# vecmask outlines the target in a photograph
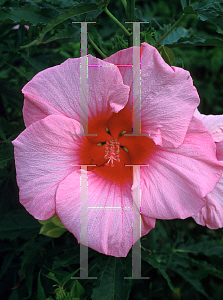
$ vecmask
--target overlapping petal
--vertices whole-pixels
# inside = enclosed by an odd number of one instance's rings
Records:
[[[200,114],[198,110],[196,110],[194,116],[202,121],[202,122],[205,126],[210,132],[215,142],[219,142],[223,141],[223,115],[208,115]]]
[[[216,149],[211,135],[200,121],[193,117],[191,122],[184,141],[182,145],[178,148],[163,148],[158,146],[154,154],[152,154],[148,161],[149,167],[142,167],[142,213],[150,217],[162,219],[186,218],[198,212],[205,204],[203,197],[213,190],[220,178],[223,170],[221,165],[216,158]]]
[[[215,229],[222,228],[223,226],[223,175],[220,180],[217,184],[213,191],[206,196],[205,199],[205,205],[198,214],[196,214],[193,218],[199,225],[206,226],[210,228],[211,229]]]
[[[201,225],[206,226],[212,229],[217,229],[223,227],[223,175],[220,180],[217,184],[215,188],[204,198],[205,202],[205,206],[195,215],[193,217],[196,222]],[[206,115],[200,114],[197,109],[195,113],[196,118],[200,119],[205,126],[210,132],[212,135],[213,139],[216,143],[216,155],[218,160],[222,162],[223,167],[223,115]]]
[[[177,147],[182,144],[190,122],[195,110],[199,103],[199,97],[189,72],[177,67],[171,67],[166,64],[156,49],[146,43],[142,43],[141,48],[141,74],[140,71],[140,65],[137,65],[135,73],[132,75],[132,66],[133,48],[124,49],[105,59],[107,61],[117,65],[123,78],[124,83],[131,87],[130,95],[134,95],[135,99],[140,99],[140,88],[141,90],[141,113],[142,133],[149,134],[156,144],[162,146],[168,146]],[[140,111],[139,106],[133,108],[140,119]],[[128,105],[132,105],[132,97],[130,96]],[[132,88],[134,80],[134,89]],[[140,76],[141,78],[141,86],[140,83]]]
[[[120,257],[125,257],[132,246],[132,234],[133,212],[133,207],[131,193],[131,184],[121,189],[118,185],[109,183],[101,179],[98,175],[93,172],[88,172],[88,197],[85,198],[83,206],[87,204],[88,210],[83,212],[84,223],[87,223],[88,232],[87,236],[82,237],[82,241],[84,240],[87,246],[94,249],[99,252],[109,255]],[[81,210],[80,191],[81,173],[84,170],[73,172],[60,183],[56,195],[56,210],[57,214],[66,228],[73,233],[80,243]],[[150,231],[155,225],[155,219],[146,218],[146,223],[142,217],[141,229],[143,236]]]
[[[66,228],[74,234],[78,241],[102,253],[115,256],[126,256],[134,241],[149,232],[155,225],[155,218],[167,219],[185,218],[203,211],[198,217],[200,223],[215,218],[212,224],[219,224],[222,217],[220,210],[223,184],[221,178],[223,167],[217,159],[222,157],[222,119],[202,118],[207,122],[214,139],[201,121],[192,116],[199,103],[199,98],[189,73],[181,68],[171,67],[165,63],[156,49],[143,42],[141,49],[141,73],[140,62],[132,72],[132,62],[133,48],[122,50],[103,61],[89,55],[83,58],[69,59],[59,66],[53,67],[39,73],[23,88],[25,99],[23,113],[27,128],[14,142],[18,184],[20,191],[20,201],[36,219],[48,219],[56,213]],[[112,137],[118,139],[120,143],[119,161],[115,161],[114,167],[106,166],[105,145]],[[135,99],[141,99],[141,106],[134,106],[134,117],[141,118],[142,132],[145,136],[130,137],[126,135],[119,137],[122,130],[129,134],[132,130],[132,93]],[[132,173],[134,167],[125,165],[143,163],[149,166],[141,166],[141,180],[139,173]],[[87,122],[89,133],[97,136],[84,136],[84,129]],[[205,196],[216,188],[205,206]],[[138,229],[134,232],[133,223]],[[140,232],[140,214],[141,216],[141,235]],[[216,212],[209,207],[214,207]],[[217,146],[217,158],[215,142]]]
[[[107,113],[107,119],[113,112],[117,112],[125,106],[128,100],[129,91],[129,87],[124,84],[118,68],[114,65],[88,55],[88,57],[69,59],[60,65],[47,69],[39,73],[29,82],[25,86],[22,91],[25,97],[23,112],[25,124],[27,126],[51,114],[57,114],[66,116],[74,119],[80,122],[80,113],[86,122],[87,116],[90,120],[93,116]],[[87,107],[87,102],[89,111],[81,111]],[[85,67],[88,63],[88,68]]]
[[[31,125],[16,138],[13,142],[15,149],[15,159],[17,174],[17,181],[20,192],[20,202],[24,205],[28,212],[38,219],[47,219],[51,217],[55,214],[55,194],[59,183],[78,167],[72,165],[80,163],[79,154],[79,146],[82,139],[86,139],[86,137],[72,134],[83,134],[83,130],[78,122],[66,117],[58,115],[51,115],[42,120],[36,122]]]

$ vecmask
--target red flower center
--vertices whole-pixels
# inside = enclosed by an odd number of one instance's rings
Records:
[[[118,113],[115,113],[111,116],[107,113],[96,117],[89,121],[88,125],[90,134],[97,134],[97,136],[89,136],[83,139],[83,143],[81,144],[79,149],[80,161],[82,165],[95,165],[97,166],[88,167],[88,170],[93,172],[105,180],[122,186],[126,184],[132,183],[133,177],[133,168],[128,165],[147,165],[150,157],[155,148],[155,144],[149,137],[143,136],[126,136],[125,134],[132,134],[132,125],[131,110],[126,108],[126,107]]]

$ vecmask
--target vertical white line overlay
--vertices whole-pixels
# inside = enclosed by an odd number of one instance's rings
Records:
[[[141,236],[141,199],[140,176],[140,165],[134,165],[133,168],[133,234],[132,261],[132,277],[127,277],[124,279],[149,279],[149,277],[141,277],[141,248],[139,239]],[[140,26],[140,22],[129,22],[127,23],[133,23],[133,82],[132,86],[133,110],[133,132],[129,135],[141,136],[141,117],[140,113],[141,109],[141,71]],[[80,277],[73,277],[70,279],[97,279],[97,277],[88,277],[88,247],[83,245],[88,245],[88,230],[87,226],[88,222],[88,209],[92,208],[87,206],[88,194],[87,171],[87,165],[81,165],[80,190],[81,213],[80,222]],[[72,22],[81,24],[81,48],[80,71],[80,122],[84,128],[84,136],[88,135],[88,68],[87,45],[87,23],[94,23],[92,22]],[[136,72],[138,68],[140,72]],[[89,134],[93,136],[97,134]]]
[[[81,206],[80,211],[80,277],[71,277],[71,279],[97,279],[97,277],[88,277],[88,247],[84,245],[88,245],[88,193],[87,170],[87,165],[81,165],[80,186],[80,202]],[[87,40],[87,23],[96,23],[94,22],[72,22],[81,24],[81,46],[80,51],[81,55],[80,62],[80,124],[82,124],[84,131],[84,135],[88,137],[88,74],[88,60],[87,53],[88,55]],[[96,135],[95,133],[91,135]]]
[[[141,244],[140,240],[141,236],[141,197],[140,174],[140,165],[126,165],[126,167],[133,166],[133,228],[132,226],[133,234],[132,261],[132,277],[125,277],[125,279],[151,279],[148,277],[141,277]],[[133,74],[132,93],[133,115],[133,123],[132,121],[133,129],[132,134],[124,134],[127,136],[142,136],[141,133],[141,62],[140,27],[140,22],[125,22],[128,23],[133,23],[133,66],[132,70]]]

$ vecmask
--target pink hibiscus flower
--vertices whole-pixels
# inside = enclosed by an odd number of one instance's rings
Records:
[[[57,214],[66,228],[80,241],[80,179],[83,172],[78,165],[97,165],[88,167],[88,193],[86,214],[88,219],[88,246],[102,253],[115,256],[126,256],[132,245],[133,201],[132,192],[141,185],[141,230],[141,235],[147,234],[155,225],[155,219],[187,218],[199,212],[205,204],[204,197],[213,190],[222,173],[222,166],[216,158],[215,147],[212,137],[201,121],[193,117],[195,110],[199,103],[199,97],[188,72],[180,68],[170,66],[165,63],[156,49],[144,42],[141,47],[141,71],[139,66],[133,75],[131,66],[132,62],[133,47],[120,51],[103,61],[88,55],[88,113],[80,117],[81,106],[80,101],[80,63],[82,58],[69,59],[60,65],[50,68],[39,73],[22,89],[25,99],[23,113],[27,128],[14,140],[17,180],[20,191],[20,200],[30,214],[38,219],[45,220]],[[141,76],[141,110],[136,108],[139,119],[141,113],[141,128],[143,136],[127,136],[122,133],[132,134],[132,82],[138,82]],[[125,165],[144,165],[141,169],[140,181],[133,181],[133,167]],[[84,136],[83,128],[88,120],[88,134],[97,134],[97,136]],[[140,97],[140,90],[134,90],[134,97]],[[139,232],[137,238],[141,238]]]
[[[200,225],[206,226],[212,229],[217,229],[223,227],[223,175],[220,180],[217,184],[214,190],[205,197],[205,205],[198,214],[193,217],[196,222]],[[223,163],[223,115],[216,116],[214,115],[202,115],[196,109],[195,113],[195,117],[201,120],[202,122],[210,132],[213,138],[216,145],[216,149],[217,159]]]

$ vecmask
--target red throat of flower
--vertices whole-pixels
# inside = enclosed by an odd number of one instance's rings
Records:
[[[125,108],[115,115],[115,113],[110,117],[106,114],[95,117],[94,119],[89,121],[89,133],[96,133],[97,137],[92,137],[90,136],[84,139],[79,151],[80,155],[80,162],[84,165],[89,164],[96,165],[96,167],[88,167],[88,170],[93,172],[108,181],[122,186],[128,183],[132,183],[133,178],[132,167],[126,165],[144,165],[148,164],[149,159],[152,153],[155,149],[155,144],[151,139],[145,136],[126,136],[122,133],[132,134],[132,124],[131,109]]]

